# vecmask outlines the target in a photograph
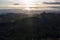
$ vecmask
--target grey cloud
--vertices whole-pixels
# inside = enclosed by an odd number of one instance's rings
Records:
[[[0,4],[12,4],[13,2],[9,0],[0,0]]]
[[[23,2],[20,0],[0,0],[0,4],[11,4]]]
[[[56,2],[60,2],[60,0],[55,0]]]

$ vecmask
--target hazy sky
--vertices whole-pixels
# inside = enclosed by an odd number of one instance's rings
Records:
[[[60,0],[54,0],[59,2]]]
[[[58,1],[59,3],[60,0],[0,0],[0,8],[14,8],[15,7],[20,8],[21,6],[22,5],[15,6],[17,5],[12,5],[17,3],[20,4],[25,4],[22,6],[30,7],[31,5],[30,4],[39,4],[43,2],[49,2]],[[40,7],[44,5],[41,5],[41,6],[37,5]],[[11,5],[10,6],[10,4],[11,4]]]
[[[0,0],[0,4],[9,4],[20,3],[24,2],[26,0]],[[34,1],[37,3],[39,3],[47,1],[47,2],[54,1],[60,1],[60,0],[31,0]]]

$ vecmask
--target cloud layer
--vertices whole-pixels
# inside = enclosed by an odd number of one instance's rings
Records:
[[[8,4],[19,3],[23,2],[25,0],[0,0],[0,4]],[[38,1],[40,4],[40,1],[48,1],[46,2],[51,1],[58,1],[59,3],[60,0],[39,0]]]
[[[0,0],[0,4],[10,4],[14,3],[18,3],[22,0]]]
[[[60,0],[54,0],[59,2],[60,2]]]
[[[0,4],[11,4],[12,2],[13,1],[7,0],[0,0]]]

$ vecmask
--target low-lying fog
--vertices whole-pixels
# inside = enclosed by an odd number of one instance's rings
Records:
[[[41,13],[44,12],[56,12],[54,13],[60,12],[60,9],[58,8],[41,8],[33,10],[28,10],[20,9],[16,8],[18,9],[0,9],[0,14],[1,14],[5,13],[3,14],[8,13],[22,13],[26,14],[30,16],[32,16],[32,15],[37,13],[38,15],[41,11]]]

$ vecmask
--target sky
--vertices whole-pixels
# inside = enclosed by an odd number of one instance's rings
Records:
[[[43,3],[43,2],[59,2],[60,0],[0,0],[0,9],[19,9],[20,8],[20,9],[24,9],[23,7],[27,7],[25,9],[30,9],[29,7],[33,6],[32,7],[47,7],[47,6],[52,6],[52,5],[45,5],[40,3]],[[13,5],[16,4],[16,3],[20,5]],[[34,5],[34,4],[39,4],[39,5]],[[55,4],[54,6],[56,6]],[[21,5],[20,4],[21,4]],[[24,5],[23,5],[24,4]],[[40,4],[41,4],[41,5]]]
[[[20,4],[25,2],[25,1],[29,2],[31,0],[0,0],[0,4],[6,5],[4,4],[10,4],[19,3]],[[32,2],[37,3],[47,2],[56,1],[60,1],[60,0],[32,0]]]
[[[13,8],[16,7],[19,8],[19,7],[25,6],[25,7],[29,7],[32,6],[31,4],[39,4],[38,6],[40,7],[44,5],[40,5],[41,3],[43,3],[43,2],[54,2],[55,1],[55,2],[59,2],[60,0],[0,0],[0,8]],[[19,5],[18,6],[13,4],[14,4],[18,3]],[[20,5],[20,4],[24,4],[24,5]],[[33,5],[33,6],[35,6]]]

